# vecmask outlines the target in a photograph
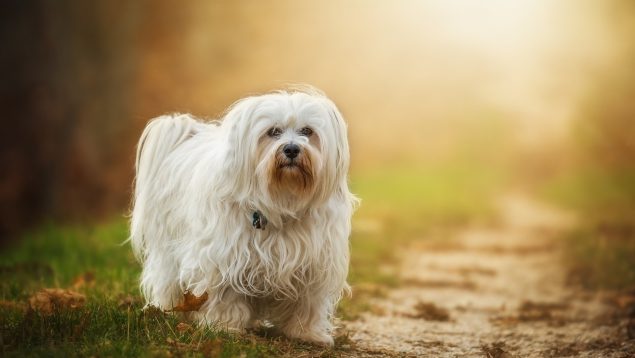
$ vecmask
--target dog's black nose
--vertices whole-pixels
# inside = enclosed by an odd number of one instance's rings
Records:
[[[286,156],[290,159],[295,159],[293,158],[297,157],[300,152],[300,148],[298,145],[294,144],[288,144],[283,147],[283,151]]]

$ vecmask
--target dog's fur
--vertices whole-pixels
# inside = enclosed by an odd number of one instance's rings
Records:
[[[130,238],[135,253],[143,265],[141,287],[148,304],[169,309],[181,302],[187,290],[198,296],[208,293],[208,301],[191,317],[202,323],[240,331],[260,320],[275,324],[286,336],[332,346],[333,316],[337,302],[348,287],[346,280],[349,262],[349,238],[352,215],[357,199],[349,192],[347,181],[349,154],[346,125],[336,106],[320,92],[311,91],[281,91],[243,99],[233,104],[220,121],[202,122],[186,114],[163,116],[152,120],[144,130],[137,149],[136,176]],[[301,150],[297,158],[291,160],[284,155],[282,147],[290,143],[296,143]],[[262,231],[251,225],[255,211],[264,216],[268,223]],[[312,135],[305,135],[304,128],[310,128]]]

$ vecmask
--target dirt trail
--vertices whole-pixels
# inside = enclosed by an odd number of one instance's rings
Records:
[[[372,302],[372,313],[366,313],[358,320],[344,324],[359,355],[376,356],[471,357],[547,357],[556,356],[625,357],[635,352],[634,341],[626,342],[625,323],[611,315],[611,308],[600,294],[593,295],[581,293],[565,285],[565,271],[561,263],[557,234],[570,225],[571,219],[560,213],[519,195],[506,197],[499,203],[503,221],[499,227],[487,229],[468,229],[458,234],[455,239],[443,244],[414,246],[404,250],[399,274],[404,284]]]

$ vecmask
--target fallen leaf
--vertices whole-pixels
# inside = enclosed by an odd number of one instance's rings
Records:
[[[179,322],[176,327],[177,331],[181,332],[185,332],[191,330],[192,328],[192,326],[184,322]]]
[[[520,306],[518,310],[563,310],[569,308],[569,303],[565,302],[541,302],[527,301],[523,301]]]
[[[580,348],[578,343],[571,343],[567,344],[563,343],[555,343],[555,345],[547,351],[543,352],[543,356],[554,357],[572,357],[579,356],[580,352]]]
[[[167,339],[166,337],[166,343],[174,348],[178,351],[190,351],[194,349],[194,345],[190,343],[185,343],[168,337]]]
[[[12,310],[21,311],[26,311],[26,306],[24,303],[18,302],[1,300],[0,303],[0,309]]]
[[[620,294],[615,296],[610,299],[609,298],[609,302],[620,309],[626,309],[632,306],[635,306],[635,294],[630,293],[626,293],[624,294]]]
[[[565,302],[542,302],[524,301],[518,308],[519,313],[517,318],[521,321],[530,321],[551,320],[558,317],[554,313],[554,311],[562,311],[568,308],[569,304]]]
[[[183,296],[184,296],[184,301],[182,304],[175,306],[170,310],[166,310],[166,312],[183,312],[198,311],[203,304],[207,301],[208,297],[208,293],[206,292],[202,295],[198,297],[188,291],[186,291]]]
[[[51,315],[55,310],[76,309],[81,307],[85,304],[86,298],[84,295],[67,289],[59,289],[47,288],[39,291],[29,298],[29,307],[46,315]]]
[[[490,345],[484,345],[481,347],[487,358],[512,358],[513,356],[508,352],[503,348],[505,348],[505,344],[501,342],[497,342]]]
[[[159,308],[150,304],[142,309],[143,316],[150,319],[155,318],[160,318],[164,316],[165,316],[165,312]]]
[[[490,322],[494,324],[509,325],[515,325],[519,323],[520,321],[518,317],[516,316],[500,315],[502,316],[494,316],[489,319]]]
[[[78,289],[84,287],[84,286],[88,286],[90,287],[94,285],[95,277],[94,273],[89,271],[76,277],[73,282],[72,286],[74,289]]]
[[[222,351],[222,340],[218,338],[214,338],[216,339],[209,340],[203,343],[200,347],[199,351],[206,357],[219,357]]]
[[[129,295],[123,296],[125,295],[121,295],[118,301],[118,307],[122,309],[129,308],[138,305],[140,305],[142,301],[139,297],[137,297]]]
[[[432,303],[422,302],[418,302],[415,306],[416,313],[406,315],[407,317],[414,318],[429,320],[434,321],[449,321],[450,317],[449,313],[446,309],[439,307]]]

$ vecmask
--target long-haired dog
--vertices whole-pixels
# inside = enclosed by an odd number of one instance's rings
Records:
[[[336,305],[348,286],[346,280],[349,262],[349,240],[352,213],[357,200],[349,191],[347,182],[349,155],[346,124],[334,103],[316,90],[305,91],[281,91],[243,99],[233,104],[220,121],[202,122],[186,114],[163,116],[152,120],[144,130],[137,149],[135,186],[130,239],[135,253],[143,265],[141,287],[148,304],[169,310],[182,301],[184,293],[188,291],[197,296],[208,295],[208,299],[199,310],[190,314],[191,318],[203,323],[241,331],[259,320],[274,324],[288,337],[332,346],[333,316]]]

